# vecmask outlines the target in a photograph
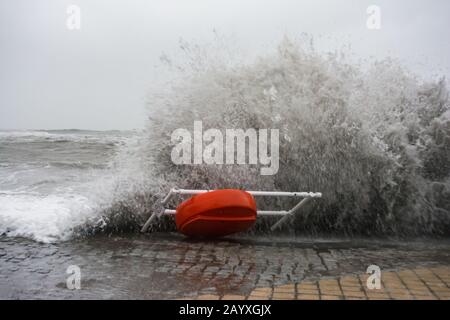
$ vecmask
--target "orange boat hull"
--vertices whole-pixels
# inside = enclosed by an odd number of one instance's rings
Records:
[[[256,204],[253,196],[243,190],[226,189],[224,190],[217,190],[196,195],[185,201],[177,207],[175,219],[178,231],[188,236],[197,237],[219,237],[247,230],[256,222]]]

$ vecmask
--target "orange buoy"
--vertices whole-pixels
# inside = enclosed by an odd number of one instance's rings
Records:
[[[186,235],[196,237],[220,237],[246,230],[252,226],[256,220],[257,213],[255,200],[252,195],[242,190],[225,189],[223,190],[217,190],[196,195],[185,201],[177,207],[175,219],[178,231]]]

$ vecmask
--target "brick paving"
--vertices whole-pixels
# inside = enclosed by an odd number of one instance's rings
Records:
[[[450,260],[450,240],[420,240],[409,242],[399,241],[350,239],[352,240],[257,236],[223,239],[219,241],[206,241],[190,240],[178,234],[155,233],[146,235],[98,236],[51,244],[43,244],[24,239],[0,237],[0,299],[177,299],[182,297],[208,299],[376,299],[390,298],[401,299],[443,299],[448,297],[448,288]],[[368,291],[364,288],[366,268],[371,265],[378,265],[382,270],[383,290]],[[81,290],[69,290],[66,285],[67,267],[77,265],[81,271]]]
[[[312,281],[305,281],[278,286],[256,288],[247,295],[201,295],[196,297],[197,300],[314,300],[426,300],[450,300],[450,266],[439,266],[436,267],[408,269],[393,271],[381,272],[381,289],[369,289],[366,284],[369,274],[349,275],[332,278],[325,278]]]

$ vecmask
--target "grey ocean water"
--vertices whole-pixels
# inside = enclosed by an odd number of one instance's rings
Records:
[[[25,237],[44,242],[63,240],[70,237],[74,228],[90,219],[95,218],[99,208],[99,198],[102,192],[106,192],[108,181],[112,180],[112,160],[120,146],[124,144],[137,133],[113,131],[104,132],[75,130],[55,130],[51,131],[0,131],[0,236]]]

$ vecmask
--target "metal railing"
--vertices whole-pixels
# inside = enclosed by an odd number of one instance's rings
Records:
[[[292,192],[270,191],[245,191],[255,197],[260,196],[285,197],[295,197],[302,198],[293,208],[287,211],[285,210],[257,210],[257,216],[283,216],[275,224],[271,226],[271,230],[273,231],[285,224],[292,217],[313,198],[321,198],[322,194],[318,192]],[[161,202],[163,206],[167,205],[174,195],[195,195],[210,192],[215,190],[198,190],[182,189],[172,188]],[[146,232],[155,218],[165,215],[175,215],[177,210],[164,208],[164,210],[159,214],[153,212],[142,228],[140,232]]]

